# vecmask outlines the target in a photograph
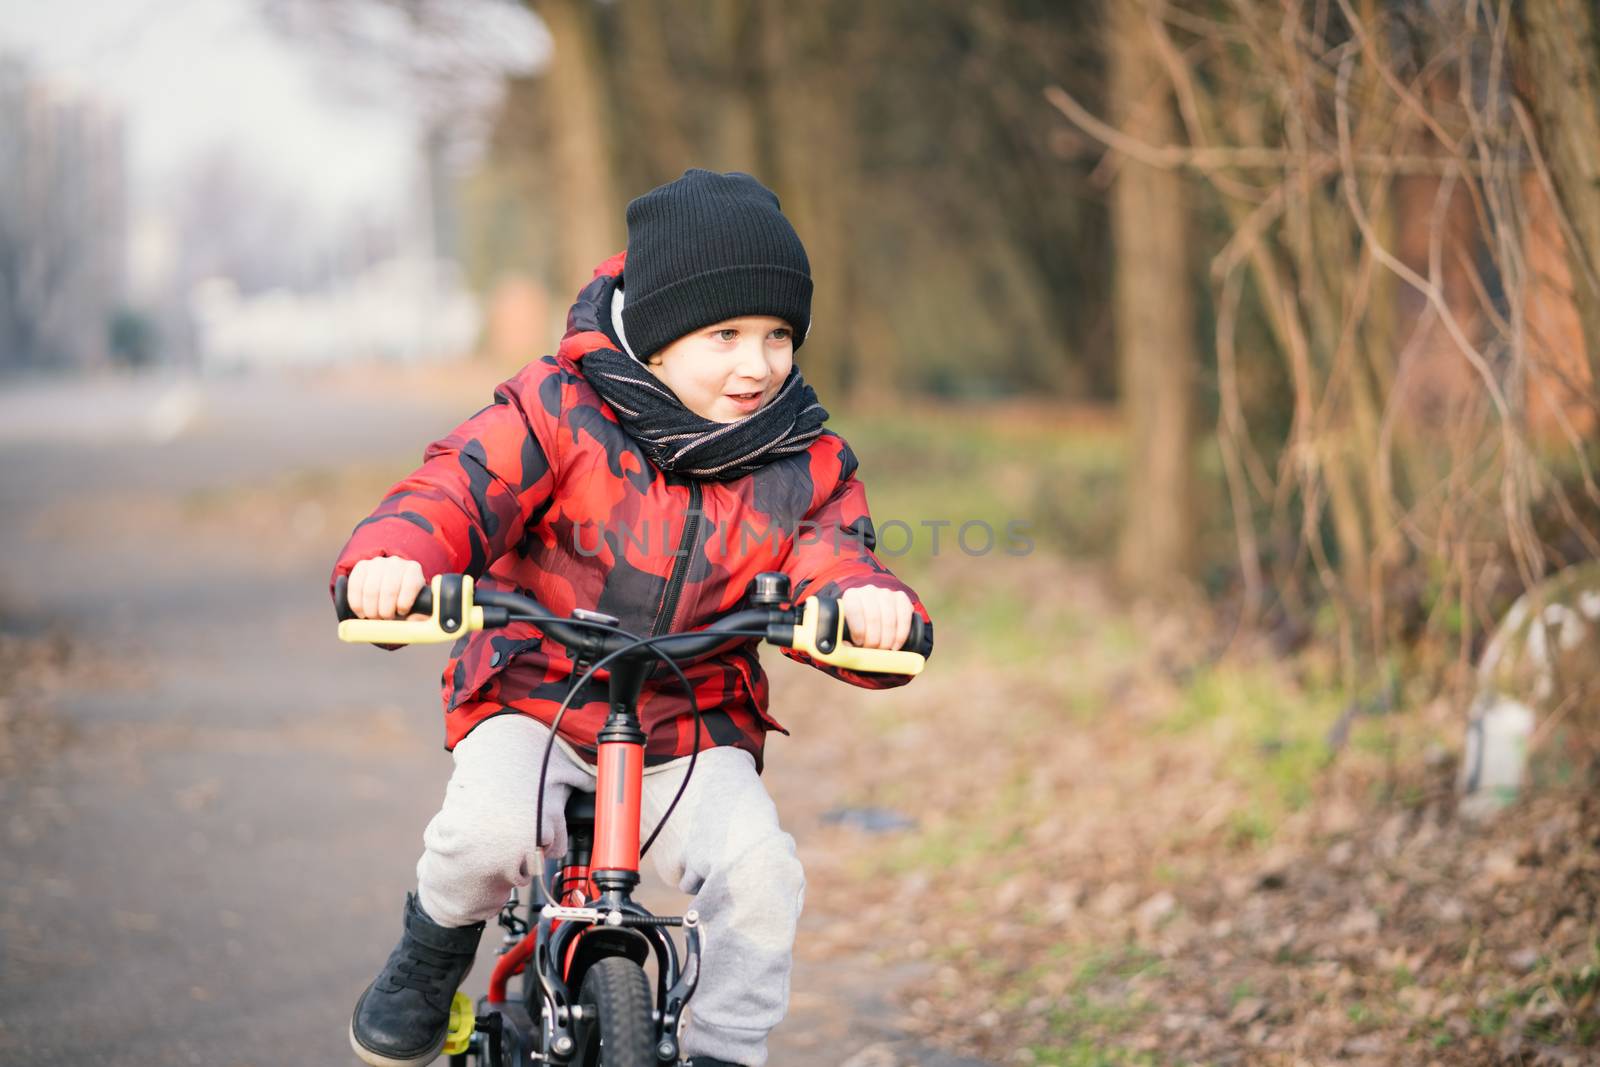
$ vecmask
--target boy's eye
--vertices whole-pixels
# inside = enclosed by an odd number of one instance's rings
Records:
[[[769,336],[781,340],[792,338],[793,332],[789,327],[781,327],[773,330]]]
[[[724,328],[715,331],[715,336],[720,340],[727,341],[731,341],[736,339],[738,335],[737,329],[729,328]]]

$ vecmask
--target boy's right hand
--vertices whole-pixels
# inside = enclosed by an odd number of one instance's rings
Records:
[[[346,592],[348,604],[357,617],[369,619],[392,619],[405,615],[408,621],[425,621],[429,616],[418,614],[407,614],[426,583],[420,563],[398,557],[388,556],[358,561],[350,571]]]

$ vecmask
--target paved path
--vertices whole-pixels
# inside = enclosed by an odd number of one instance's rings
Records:
[[[395,939],[423,825],[437,806],[448,772],[434,698],[440,659],[422,650],[391,654],[337,644],[323,586],[329,561],[355,516],[294,507],[235,544],[200,530],[205,503],[300,474],[336,471],[349,464],[400,466],[465,413],[458,402],[398,401],[297,380],[180,383],[128,380],[0,387],[0,623],[15,633],[70,633],[79,660],[68,689],[43,697],[71,728],[65,749],[0,787],[0,1063],[113,1065],[353,1063],[344,1039],[349,1007]],[[793,1013],[774,1041],[773,1067],[977,1066],[919,1047],[897,1028],[886,996],[894,980],[849,959],[832,965],[803,961],[796,972]],[[784,772],[784,740],[768,774],[777,798],[807,788]],[[495,938],[489,937],[469,991],[480,992]],[[805,853],[807,825],[794,828]]]

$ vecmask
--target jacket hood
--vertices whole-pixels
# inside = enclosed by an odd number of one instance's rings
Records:
[[[577,294],[568,312],[565,331],[558,350],[558,356],[579,364],[585,354],[600,348],[622,351],[621,341],[612,332],[610,308],[613,294],[621,281],[626,253],[619,252],[604,261],[596,267],[590,281]]]

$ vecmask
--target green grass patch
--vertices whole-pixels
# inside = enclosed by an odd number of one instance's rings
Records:
[[[1164,728],[1177,733],[1206,731],[1226,754],[1222,763],[1229,775],[1248,788],[1249,804],[1228,817],[1228,833],[1239,845],[1269,841],[1285,814],[1303,808],[1312,797],[1317,779],[1333,758],[1326,739],[1342,708],[1337,692],[1304,690],[1269,664],[1220,663],[1198,672],[1188,683],[1177,710],[1165,721]]]
[[[999,845],[992,836],[992,829],[981,820],[944,824],[909,834],[882,854],[876,865],[885,873],[898,875],[920,870],[947,871],[997,856]]]
[[[1591,961],[1577,970],[1549,970],[1537,980],[1508,992],[1490,1004],[1474,1008],[1469,1018],[1473,1031],[1480,1036],[1498,1039],[1513,1022],[1519,1024],[1521,1036],[1530,1041],[1545,1044],[1558,1044],[1572,1041],[1582,1046],[1591,1046],[1600,1040],[1600,1019],[1591,1011],[1581,1016],[1574,1013],[1579,1005],[1592,1002],[1600,992],[1600,940],[1591,945]]]
[[[1150,1054],[1118,1047],[1118,1037],[1156,1008],[1133,986],[1137,978],[1159,974],[1163,965],[1158,955],[1128,946],[1093,952],[1082,959],[1071,984],[1048,1015],[1052,1041],[1032,1047],[1037,1063],[1077,1067],[1081,1065],[1131,1065],[1156,1063]],[[1043,977],[1057,970],[1060,965],[1035,967],[1019,976],[1008,995],[1009,1001],[1021,1006],[1041,994]]]
[[[999,884],[1012,876],[1010,861],[1015,857],[1027,858],[1031,848],[1026,830],[1053,809],[1054,798],[1034,788],[1029,765],[1022,764],[982,796],[980,805],[964,812],[960,818],[941,821],[906,834],[872,860],[874,873],[894,876],[918,870],[948,871],[967,868],[974,890]],[[913,802],[917,791],[914,782],[886,790],[882,796],[892,804]]]
[[[1034,1063],[1051,1067],[1147,1067],[1152,1067],[1159,1062],[1152,1053],[1107,1047],[1100,1042],[1087,1039],[1079,1039],[1066,1046],[1033,1046]]]
[[[1120,434],[1100,423],[1007,419],[954,411],[935,416],[887,418],[854,413],[832,421],[862,460],[862,472],[882,541],[897,549],[905,531],[884,528],[892,519],[907,524],[915,532],[913,556],[930,553],[935,530],[922,524],[943,519],[952,525],[939,529],[940,551],[961,551],[960,526],[975,519],[989,524],[996,534],[993,553],[1023,547],[1021,538],[1006,536],[1009,522],[1038,550],[1102,557],[1114,545],[1125,466],[1125,449]],[[964,546],[976,553],[982,544],[977,528],[968,529]]]

